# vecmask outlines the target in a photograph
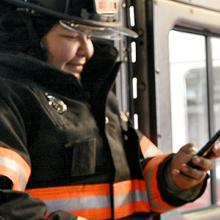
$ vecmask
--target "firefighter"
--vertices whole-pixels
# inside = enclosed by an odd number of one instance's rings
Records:
[[[220,154],[219,145],[213,151],[210,159],[194,156],[193,161],[200,169],[189,168],[186,163],[195,153],[195,145],[191,144],[184,145],[176,154],[164,154],[145,136],[135,131],[129,123],[125,123],[120,116],[115,96],[111,89],[119,67],[117,60],[117,52],[111,41],[122,36],[137,37],[136,33],[119,25],[118,7],[122,3],[118,0],[25,0],[2,0],[0,4],[0,185],[0,219],[19,220],[38,220],[42,219],[55,220],[90,219],[147,219],[155,214],[159,214],[173,209],[196,199],[203,193],[206,186],[207,173],[211,168],[213,158],[218,158]]]

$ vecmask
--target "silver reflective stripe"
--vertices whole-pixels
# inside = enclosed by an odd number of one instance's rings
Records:
[[[79,198],[68,199],[56,200],[49,200],[45,201],[49,211],[51,212],[60,209],[67,211],[74,210],[85,210],[99,208],[106,208],[110,207],[110,197],[108,196],[87,196],[89,197]],[[114,196],[115,208],[134,202],[138,202],[140,201],[147,202],[147,196],[146,192],[137,190],[136,190],[123,195],[118,195]]]
[[[58,200],[50,200],[44,201],[46,204],[50,212],[60,209],[65,211],[78,210],[86,210],[96,208],[101,208],[110,207],[110,197],[108,196],[87,196],[89,197],[79,198],[66,199]]]
[[[20,165],[13,160],[8,158],[2,157],[0,157],[0,166],[6,167],[7,169],[11,170],[16,173],[19,179],[20,185],[23,191],[25,188],[27,183],[26,180],[25,175],[26,177],[25,172]],[[14,181],[12,178],[12,182]]]
[[[148,202],[147,195],[146,191],[144,191],[137,190],[121,195],[115,195],[114,198],[114,203],[116,208],[120,206],[128,204],[134,202],[138,202],[142,201],[144,202]]]

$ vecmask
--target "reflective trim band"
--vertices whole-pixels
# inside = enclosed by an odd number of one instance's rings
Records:
[[[147,188],[150,189],[148,192],[149,199],[152,211],[161,213],[172,209],[177,207],[174,207],[165,202],[162,198],[160,192],[158,188],[158,183],[157,176],[159,165],[166,159],[169,154],[165,154],[165,155],[155,157],[148,162],[144,170],[144,175],[146,180]]]
[[[75,215],[81,216],[90,219],[111,219],[111,205],[110,184],[87,184],[89,185],[66,186],[35,189],[30,189],[26,191],[33,196],[42,199],[47,205],[49,213],[50,212],[60,209],[71,213]],[[133,214],[137,212],[150,212],[148,201],[147,203],[146,186],[144,180],[130,180],[117,183],[113,184],[114,195],[115,213],[115,217],[118,218],[125,217]]]
[[[146,184],[144,180],[133,180],[131,181],[127,181],[116,183],[113,185],[114,193],[115,215],[116,219],[125,217],[129,215],[131,215],[138,212],[144,212],[149,213],[150,211],[150,206],[148,202],[147,195]]]
[[[129,180],[125,181],[116,183],[114,183],[114,194],[118,195],[119,194],[125,194],[129,192],[137,190],[144,191],[146,192],[146,185],[144,181],[142,180]]]
[[[87,184],[85,185],[66,186],[43,188],[31,189],[25,190],[29,193],[34,197],[39,198],[43,200],[47,206],[49,212],[52,212],[56,210],[62,210],[67,211],[72,214],[90,219],[111,219],[110,198],[110,188],[109,184]]]
[[[44,200],[56,200],[74,198],[78,198],[92,196],[101,196],[105,195],[105,196],[110,194],[110,189],[109,184],[87,184],[83,185],[63,186],[57,187],[39,188],[33,189],[29,189],[26,191],[35,197],[39,197]]]
[[[0,148],[0,175],[2,175],[8,177],[13,183],[13,190],[22,191],[24,190],[28,181],[30,174],[31,170],[29,165],[28,164],[19,154],[14,151],[7,148],[1,147]]]
[[[144,158],[156,156],[163,154],[163,152],[157,147],[145,136],[143,136],[140,141],[141,150],[144,157]]]
[[[99,14],[117,14],[119,9],[119,0],[107,0],[109,1],[101,0],[95,0],[95,4],[96,12]]]

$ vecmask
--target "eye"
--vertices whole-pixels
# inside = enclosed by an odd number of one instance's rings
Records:
[[[77,39],[78,37],[78,35],[61,35],[61,37],[71,40]]]

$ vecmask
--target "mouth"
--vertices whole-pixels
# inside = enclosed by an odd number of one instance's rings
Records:
[[[69,72],[76,73],[81,73],[83,69],[84,65],[84,63],[70,63],[66,64],[66,65],[65,69]]]

